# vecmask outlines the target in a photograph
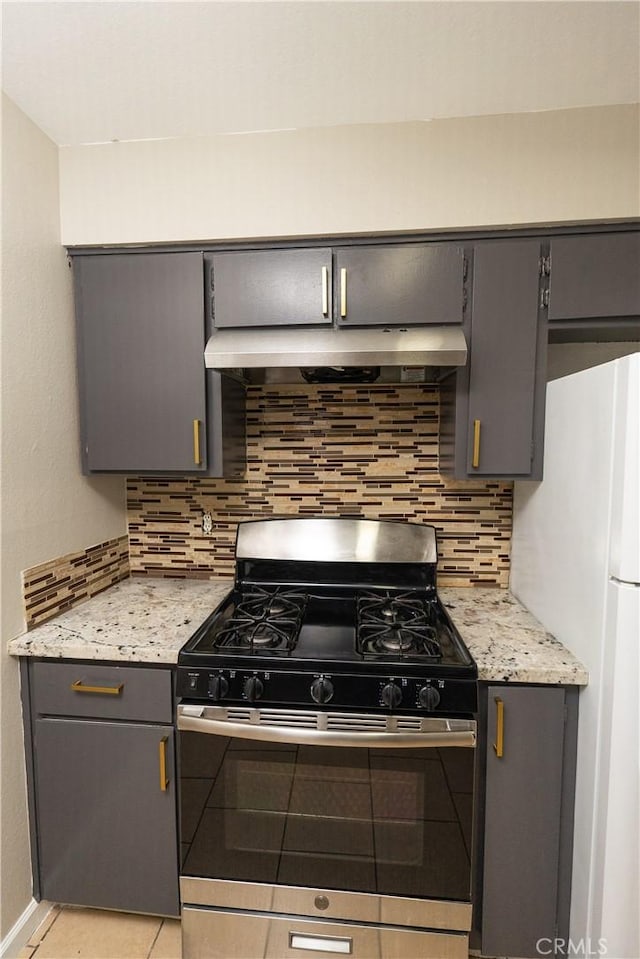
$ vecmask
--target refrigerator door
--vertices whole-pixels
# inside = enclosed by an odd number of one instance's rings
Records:
[[[515,483],[510,588],[540,622],[583,662],[591,674],[598,669],[601,656],[606,584],[609,576],[610,554],[610,518],[612,493],[613,433],[616,405],[616,363],[610,363],[548,383],[547,394],[544,457],[544,477],[541,483],[521,482]]]
[[[590,929],[586,929],[578,910],[571,910],[571,935],[578,937],[590,933],[594,940],[606,940],[607,955],[621,959],[637,959],[640,955],[640,754],[640,716],[638,705],[640,614],[640,587],[611,581],[607,591],[607,647],[616,653],[604,672],[601,693],[601,738],[599,756],[589,758],[583,755],[582,762],[596,768],[595,789]],[[574,860],[574,878],[578,871],[575,867],[581,864],[577,848]],[[581,804],[583,798],[578,791],[576,801]]]
[[[620,581],[640,584],[640,352],[611,363],[616,369],[616,390],[614,416],[614,448],[612,466],[611,537],[610,546],[610,574]]]

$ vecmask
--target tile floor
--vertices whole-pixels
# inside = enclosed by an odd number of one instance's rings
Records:
[[[19,959],[181,959],[180,921],[176,920],[90,909],[54,906],[45,920],[19,955]]]
[[[42,924],[30,939],[28,944],[18,955],[18,959],[181,959],[180,920],[159,918],[84,908],[54,906]],[[476,959],[476,955],[471,954],[469,959]]]

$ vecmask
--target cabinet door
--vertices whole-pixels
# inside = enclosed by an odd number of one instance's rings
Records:
[[[335,260],[336,317],[339,324],[345,326],[379,325],[386,326],[398,325],[459,324],[463,322],[465,265],[464,249],[456,244],[416,244],[394,246],[356,247],[337,250]]]
[[[482,919],[482,954],[493,956],[537,957],[536,942],[542,938],[555,939],[557,917],[565,700],[564,690],[556,687],[513,687],[496,685],[488,688],[488,705]],[[499,756],[494,745],[499,743],[497,724],[500,700],[504,711],[503,753]]]
[[[331,323],[331,249],[300,249],[221,253],[212,255],[210,277],[211,313],[216,328],[322,324]]]
[[[202,471],[206,469],[203,267],[201,253],[101,255],[74,258],[83,444],[83,463],[87,471]],[[201,445],[199,458],[196,449],[196,440]]]
[[[551,242],[551,260],[549,284],[549,320],[611,317],[640,316],[640,232],[606,233],[585,236],[554,237]]]
[[[529,476],[532,470],[536,389],[544,392],[545,384],[539,365],[541,361],[538,324],[539,242],[525,241],[491,241],[477,246],[474,253],[474,273],[471,330],[471,353],[469,374],[466,467],[468,475]]]
[[[179,911],[175,784],[174,779],[174,733],[169,726],[45,718],[39,718],[35,724],[35,788],[38,828],[38,849],[42,897],[52,901],[135,912],[177,915]],[[166,778],[161,785],[161,750],[166,750]]]

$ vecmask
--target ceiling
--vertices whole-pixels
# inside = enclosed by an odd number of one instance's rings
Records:
[[[596,1],[538,2],[444,2],[332,2],[328,0],[207,2],[142,0],[134,2],[28,2],[2,3],[3,90],[59,145],[125,140],[199,136],[334,125],[409,121],[626,103],[640,101],[640,2]]]

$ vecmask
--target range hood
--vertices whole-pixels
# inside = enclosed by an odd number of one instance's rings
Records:
[[[464,366],[467,359],[467,346],[463,332],[459,327],[435,326],[430,327],[391,329],[336,329],[280,328],[235,330],[231,329],[218,330],[209,339],[204,354],[206,367],[219,370],[232,369],[262,369],[290,367],[449,366]]]

